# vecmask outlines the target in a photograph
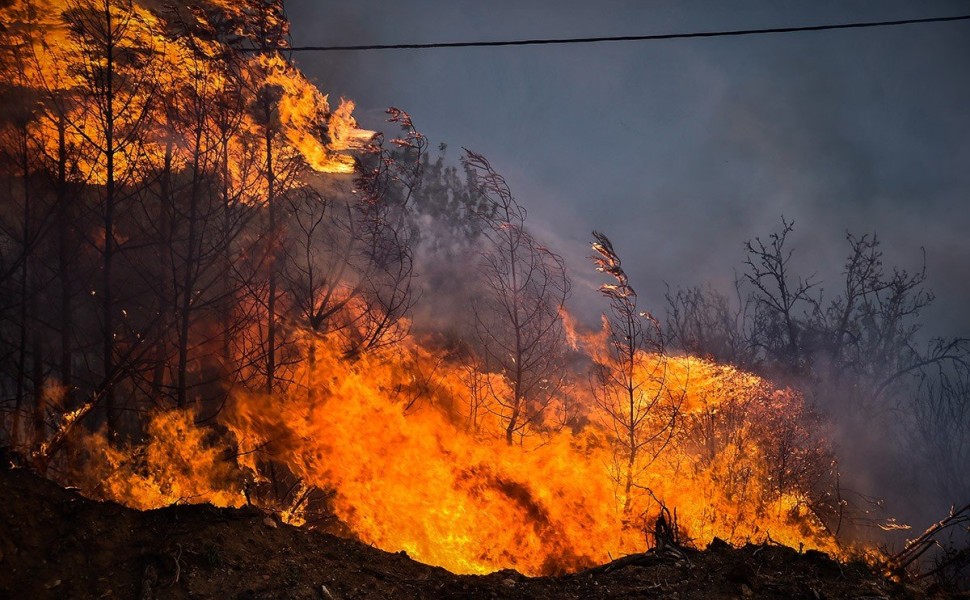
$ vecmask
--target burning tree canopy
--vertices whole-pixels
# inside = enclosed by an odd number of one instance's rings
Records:
[[[428,142],[403,110],[388,110],[395,136],[359,130],[350,100],[336,107],[284,56],[289,28],[279,1],[204,2],[197,5],[123,0],[16,1],[0,10],[3,111],[1,176],[7,191],[0,213],[0,340],[1,442],[22,454],[33,467],[96,496],[143,509],[185,502],[261,506],[294,523],[327,529],[464,573],[510,568],[533,574],[578,570],[648,545],[656,515],[669,510],[683,540],[774,541],[846,556],[851,549],[838,536],[847,509],[827,425],[798,388],[776,384],[754,373],[806,375],[818,364],[804,352],[810,335],[824,336],[833,369],[857,370],[859,356],[907,337],[900,320],[928,299],[912,292],[922,276],[882,275],[874,240],[853,238],[846,296],[805,323],[794,312],[798,303],[813,302],[811,283],[788,286],[784,233],[749,246],[757,330],[733,330],[722,317],[727,303],[699,292],[678,295],[667,326],[642,307],[610,239],[594,231],[594,265],[612,279],[599,288],[608,304],[599,331],[576,324],[565,307],[571,286],[564,259],[534,234],[508,183],[483,156],[466,151],[464,179],[428,159]],[[926,394],[959,396],[966,364],[956,343],[930,356],[951,370],[922,388]],[[863,371],[882,388],[921,361],[903,351],[894,374]],[[446,307],[455,294],[435,287],[443,272],[459,277],[468,305]],[[445,313],[451,323],[445,332],[428,330]]]
[[[274,3],[254,3],[242,11],[211,3],[189,11],[172,5],[162,11],[120,0],[66,0],[63,4],[18,2],[5,9],[4,67],[13,74],[7,89],[30,100],[17,118],[5,121],[8,134],[21,136],[17,160],[8,161],[10,177],[20,177],[20,207],[8,206],[7,215],[21,223],[20,254],[7,278],[19,278],[23,307],[37,306],[37,294],[60,294],[61,356],[59,368],[66,394],[75,396],[75,364],[87,352],[80,340],[100,338],[102,349],[98,367],[83,359],[112,430],[119,429],[116,380],[146,360],[142,355],[150,345],[157,358],[145,383],[157,404],[162,388],[172,387],[179,406],[187,405],[191,328],[204,319],[198,314],[246,296],[267,307],[269,329],[265,371],[270,382],[275,374],[275,274],[278,198],[302,187],[305,171],[352,172],[354,159],[338,152],[362,147],[370,133],[356,130],[348,103],[331,114],[326,97],[275,52],[239,53],[246,40],[286,37]],[[56,214],[57,242],[63,245],[55,265],[34,264],[36,237],[47,225],[49,213]],[[81,297],[89,295],[97,306],[97,331],[73,331]],[[269,272],[269,290],[257,290],[245,262]],[[58,291],[36,288],[52,266],[58,272]],[[242,239],[256,230],[249,222],[255,218],[266,223],[258,241]],[[67,246],[72,239],[92,249],[79,255]],[[98,270],[98,285],[87,284],[86,268]],[[119,305],[117,287],[122,280],[130,292]],[[171,373],[164,372],[171,355],[178,355]],[[37,397],[44,383],[37,379],[31,384]],[[27,392],[23,382],[16,396],[21,402]],[[256,262],[238,260],[244,253]]]

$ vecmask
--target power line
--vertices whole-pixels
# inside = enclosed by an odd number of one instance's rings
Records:
[[[344,45],[320,46],[299,46],[276,49],[285,52],[312,52],[384,50],[454,48],[580,44],[611,42],[643,41],[700,38],[749,36],[753,35],[869,28],[970,20],[970,15],[953,16],[871,22],[860,22],[804,26],[718,31],[674,33],[630,36],[616,36],[488,41],[396,44]]]

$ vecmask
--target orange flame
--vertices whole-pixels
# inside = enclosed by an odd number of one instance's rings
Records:
[[[207,501],[228,507],[243,503],[241,473],[258,473],[257,455],[287,466],[306,485],[332,492],[332,510],[362,541],[461,573],[485,573],[506,567],[533,575],[576,570],[646,547],[644,531],[662,504],[676,510],[679,525],[696,543],[705,544],[716,536],[737,543],[766,539],[839,553],[839,548],[810,510],[803,490],[773,490],[771,458],[759,444],[770,442],[758,428],[804,410],[801,398],[789,390],[776,390],[759,377],[692,357],[644,356],[647,364],[665,360],[669,377],[661,384],[684,392],[683,423],[670,446],[637,475],[633,519],[624,516],[622,490],[614,471],[616,459],[604,417],[588,404],[590,425],[577,431],[544,424],[522,445],[507,445],[496,415],[484,418],[477,433],[467,427],[469,394],[465,367],[442,362],[411,338],[397,352],[347,361],[336,344],[316,340],[314,372],[304,362],[295,379],[317,382],[314,395],[296,385],[280,399],[240,392],[222,419],[240,445],[238,464],[221,456],[185,413],[161,413],[152,424],[146,449],[114,452],[100,437],[89,441],[89,447],[99,447],[109,468],[97,472],[104,495],[143,509],[179,501]],[[302,514],[284,515],[299,524]],[[418,374],[435,372],[430,380]]]
[[[247,491],[263,477],[262,460],[282,465],[306,486],[330,492],[330,509],[361,539],[391,551],[405,550],[417,559],[464,573],[482,573],[508,567],[532,575],[574,570],[644,548],[647,523],[663,505],[676,510],[678,524],[700,545],[717,536],[732,542],[774,540],[838,553],[838,548],[810,507],[809,488],[791,483],[825,458],[812,444],[803,399],[750,374],[693,357],[640,354],[636,368],[645,394],[681,397],[669,442],[659,452],[638,458],[633,486],[620,485],[622,462],[611,417],[598,407],[586,377],[578,376],[517,446],[504,441],[501,407],[488,403],[508,385],[502,376],[443,359],[410,337],[390,351],[346,359],[337,341],[306,336],[301,345],[315,357],[297,365],[290,388],[274,398],[238,391],[220,418],[224,437],[196,424],[192,412],[160,412],[149,422],[144,443],[118,447],[98,433],[80,437],[76,447],[90,458],[73,475],[89,493],[143,509],[190,501],[235,507],[247,502]],[[228,140],[211,113],[203,115],[201,134],[190,140],[169,122],[172,104],[160,103],[150,94],[256,94],[256,89],[275,91],[274,126],[281,155],[320,172],[345,173],[353,170],[352,153],[371,139],[352,117],[354,103],[344,100],[331,112],[327,97],[277,53],[245,58],[239,78],[191,68],[199,51],[214,57],[219,48],[170,39],[154,13],[137,3],[126,43],[149,55],[156,84],[121,96],[119,130],[138,121],[145,130],[113,158],[119,172],[135,161],[144,172],[159,167],[168,147],[174,145],[176,169],[192,158],[221,150],[232,193],[250,203],[265,198],[259,127],[271,127],[242,110]],[[56,143],[58,120],[68,113],[67,144],[89,147],[79,155],[75,178],[99,184],[107,179],[104,154],[90,150],[105,137],[97,113],[88,106],[63,101],[81,82],[77,62],[84,54],[59,16],[68,3],[57,0],[28,9],[24,0],[0,9],[0,19],[24,44],[1,48],[5,63],[13,46],[30,50],[21,54],[22,86],[41,90],[55,108],[40,110],[38,122],[47,143]],[[569,320],[570,344],[593,362],[606,342],[605,332],[583,333]],[[297,524],[305,517],[305,505],[286,508],[284,516]],[[65,418],[68,424],[91,408],[88,404]],[[663,378],[644,375],[663,370]]]
[[[280,119],[287,139],[315,171],[327,173],[353,173],[354,161],[352,157],[339,152],[349,150],[359,150],[374,136],[374,132],[359,129],[352,115],[355,104],[344,99],[334,113],[329,113],[328,98],[279,55],[260,56],[256,59],[261,71],[266,74],[266,83],[282,90],[279,106]],[[318,133],[321,129],[327,131],[331,138],[328,144],[321,140]]]
[[[295,153],[314,171],[326,173],[352,173],[355,167],[352,152],[362,149],[374,134],[359,128],[352,114],[355,104],[344,100],[332,113],[327,98],[297,69],[278,54],[260,54],[245,59],[239,72],[212,67],[226,49],[217,43],[190,36],[173,36],[148,2],[123,3],[107,0],[73,3],[63,0],[16,0],[0,9],[0,22],[4,23],[5,44],[0,45],[0,66],[10,80],[34,91],[43,99],[43,106],[33,106],[42,143],[57,144],[59,123],[66,123],[65,142],[69,147],[80,148],[70,178],[102,185],[106,180],[104,119],[92,103],[77,100],[85,91],[106,63],[97,46],[87,46],[68,24],[71,10],[108,6],[115,21],[126,25],[117,27],[116,53],[140,57],[141,61],[131,65],[121,61],[114,63],[118,87],[113,105],[117,149],[113,154],[116,174],[136,167],[141,170],[160,168],[164,160],[165,141],[178,133],[172,131],[167,114],[174,105],[185,109],[186,99],[178,96],[188,87],[212,100],[241,87],[251,98],[261,86],[279,90],[274,108],[289,153]],[[242,172],[239,162],[242,154],[258,152],[259,145],[244,138],[259,134],[251,115],[243,115],[230,142],[232,160],[228,168],[236,181],[248,191],[246,199],[265,197],[250,173]],[[194,148],[188,139],[175,139],[182,152],[174,158],[176,166],[194,153],[207,153],[216,145],[217,127],[207,114],[205,148]],[[231,3],[218,4],[231,15],[239,12]],[[137,129],[137,135],[125,140],[125,131]],[[46,148],[48,156],[57,156],[57,148]]]

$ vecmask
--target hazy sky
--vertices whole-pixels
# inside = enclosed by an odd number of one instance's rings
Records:
[[[590,229],[606,232],[622,256],[633,285],[652,310],[663,313],[664,281],[673,287],[730,281],[742,262],[744,240],[776,230],[782,215],[795,221],[794,245],[806,272],[837,276],[846,250],[845,231],[879,233],[889,263],[917,269],[925,246],[930,282],[938,297],[930,326],[933,333],[970,335],[970,21],[887,28],[733,38],[613,43],[595,45],[296,54],[297,63],[327,94],[355,99],[363,126],[383,130],[383,110],[391,105],[406,109],[435,146],[444,141],[456,161],[462,145],[488,156],[530,212],[529,224],[570,261],[576,310],[588,316],[604,306],[594,304],[595,277],[587,260]],[[351,44],[623,35],[913,18],[970,13],[967,1],[613,1],[376,1],[286,0],[295,44]]]

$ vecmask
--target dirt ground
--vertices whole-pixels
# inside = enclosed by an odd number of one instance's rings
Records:
[[[232,510],[201,506],[179,506],[141,513],[115,504],[92,501],[23,470],[0,470],[0,598],[21,599],[66,598],[182,599],[187,598],[349,600],[394,598],[477,599],[510,598],[565,599],[610,598],[661,598],[679,600],[762,598],[794,600],[956,597],[931,593],[874,576],[865,566],[839,564],[817,553],[802,554],[784,547],[753,546],[737,549],[717,542],[703,552],[690,553],[686,560],[666,560],[651,566],[630,566],[607,573],[584,573],[554,577],[529,578],[512,571],[502,571],[486,576],[461,576],[413,561],[403,553],[387,553],[358,542],[280,524],[255,509]]]

